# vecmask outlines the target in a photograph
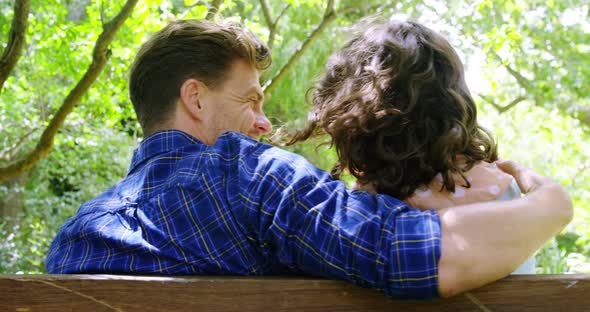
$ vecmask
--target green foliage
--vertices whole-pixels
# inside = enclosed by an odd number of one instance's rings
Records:
[[[53,153],[35,168],[26,186],[25,212],[17,226],[13,228],[9,225],[0,223],[0,273],[13,273],[17,272],[34,273],[41,273],[45,271],[45,256],[53,238],[64,221],[75,213],[81,203],[90,199],[111,186],[116,181],[125,176],[131,153],[138,141],[123,133],[106,128],[102,129],[85,128],[74,132],[63,131]]]
[[[366,16],[377,13],[383,16],[412,17],[447,35],[465,61],[471,87],[479,102],[479,115],[482,123],[499,137],[501,157],[517,160],[562,183],[571,194],[576,208],[574,221],[564,232],[537,254],[538,271],[543,273],[590,272],[590,99],[590,44],[589,7],[587,1],[490,0],[466,1],[421,1],[335,0],[338,19],[325,31],[279,84],[265,104],[265,110],[275,125],[293,129],[303,125],[310,107],[306,95],[320,74],[329,55],[343,43],[351,31],[350,26]],[[110,46],[112,56],[105,69],[72,113],[58,134],[53,152],[30,172],[24,189],[25,207],[18,227],[0,223],[0,273],[29,272],[44,272],[44,256],[56,231],[81,203],[100,193],[125,175],[132,151],[141,135],[128,95],[126,75],[131,61],[143,41],[173,18],[203,18],[207,12],[206,2],[183,0],[146,0],[139,3]],[[113,17],[125,1],[51,0],[32,1],[26,48],[21,59],[0,93],[0,167],[15,160],[34,145],[54,113],[90,63],[92,50],[103,23]],[[326,0],[268,1],[273,18],[289,5],[276,27],[272,66],[263,77],[273,77],[323,18]],[[271,34],[258,1],[226,1],[221,6],[221,16],[243,23],[266,41]],[[293,151],[304,155],[319,167],[329,170],[337,158],[333,151],[318,141],[291,147]],[[12,1],[0,1],[0,49],[5,48],[12,18]],[[524,99],[502,115],[497,109],[520,96]],[[9,191],[0,184],[0,202]]]

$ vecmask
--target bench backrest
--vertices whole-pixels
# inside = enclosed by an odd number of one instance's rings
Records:
[[[590,275],[550,275],[512,276],[476,290],[448,299],[440,299],[429,301],[400,301],[387,298],[379,291],[361,288],[344,282],[324,279],[280,277],[151,277],[107,275],[0,275],[0,311],[198,311],[266,311],[479,311],[590,311]]]

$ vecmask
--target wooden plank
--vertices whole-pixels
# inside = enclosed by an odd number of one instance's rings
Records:
[[[451,298],[428,301],[400,301],[387,298],[380,292],[359,287],[339,281],[312,278],[272,277],[154,277],[99,275],[2,275],[0,279],[0,311],[208,311],[393,311],[586,311],[590,311],[590,275],[556,275],[512,276],[474,291]]]

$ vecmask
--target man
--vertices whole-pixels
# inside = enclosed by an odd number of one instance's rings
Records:
[[[271,131],[271,125],[262,110],[263,99],[258,73],[270,65],[270,56],[265,46],[249,32],[237,26],[200,21],[177,21],[167,26],[146,42],[137,55],[130,74],[130,97],[146,136],[134,154],[127,177],[101,195],[82,205],[76,216],[68,220],[58,233],[47,257],[48,273],[122,273],[145,274],[247,275],[308,274],[348,280],[360,285],[384,289],[386,294],[396,297],[426,298],[439,295],[448,296],[483,285],[507,275],[572,218],[571,201],[560,186],[515,163],[505,162],[499,165],[515,176],[528,196],[518,200],[465,206],[439,211],[418,211],[391,197],[347,190],[341,181],[332,180],[328,173],[314,167],[301,157],[259,142],[259,137]]]

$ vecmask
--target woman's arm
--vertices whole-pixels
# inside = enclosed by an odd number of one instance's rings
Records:
[[[571,221],[573,213],[571,200],[561,186],[523,166],[511,161],[505,161],[497,163],[503,170],[515,177],[520,187],[528,196],[515,200],[499,202],[490,202],[447,208],[439,211],[442,232],[441,257],[439,264],[439,291],[441,296],[446,297],[485,285],[510,274],[536,250],[542,247],[545,242],[560,231]]]

